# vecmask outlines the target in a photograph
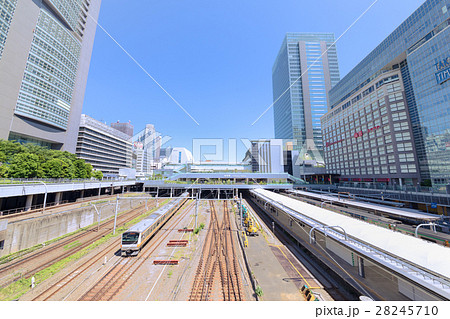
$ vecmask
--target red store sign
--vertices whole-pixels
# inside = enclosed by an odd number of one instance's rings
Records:
[[[360,132],[355,132],[354,135],[355,139],[356,138],[363,136],[364,132],[362,131],[358,131]],[[373,127],[368,129],[367,132],[367,133],[371,133],[369,132],[376,130],[380,128],[379,124],[378,126]]]

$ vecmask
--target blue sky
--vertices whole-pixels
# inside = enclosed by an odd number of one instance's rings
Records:
[[[229,138],[274,138],[273,111],[267,112],[255,125],[251,125],[272,102],[272,66],[286,32],[332,32],[338,38],[374,0],[296,0],[263,1],[259,0],[229,0],[225,1],[203,0],[167,0],[163,1],[145,0],[103,0],[99,19],[99,23],[178,101],[201,125],[194,122],[98,27],[92,56],[83,109],[83,113],[109,124],[118,120],[122,122],[131,121],[137,133],[148,123],[154,124],[159,133],[173,137],[168,145],[184,147],[192,150],[192,138],[224,138],[226,146]],[[364,17],[337,42],[337,51],[341,78],[347,73],[425,1],[422,0],[379,0]],[[244,147],[238,140],[238,160],[242,159]]]

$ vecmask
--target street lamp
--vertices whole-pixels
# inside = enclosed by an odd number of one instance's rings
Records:
[[[43,206],[43,211],[41,212],[44,212],[46,207],[46,203],[48,190],[47,187],[46,183],[45,183],[41,181],[38,181],[43,184],[45,188],[45,192]]]
[[[432,229],[435,233],[436,231],[436,226],[435,228],[436,224],[434,223],[428,223],[426,224],[420,224],[416,227],[415,232],[415,237],[418,237],[418,231],[419,227],[426,226],[431,226]]]

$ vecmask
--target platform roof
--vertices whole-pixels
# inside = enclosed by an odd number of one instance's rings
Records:
[[[401,208],[396,208],[380,205],[364,202],[346,199],[340,198],[341,199],[336,198],[338,197],[321,194],[317,194],[309,192],[295,190],[290,192],[311,197],[325,201],[336,202],[342,203],[351,206],[373,210],[381,212],[394,216],[410,219],[422,221],[435,221],[440,219],[440,216],[436,215],[413,210]]]
[[[367,243],[372,246],[401,258],[446,278],[446,280],[450,280],[450,248],[426,241],[422,239],[400,233],[334,212],[282,195],[266,190],[258,189],[253,191],[282,204],[288,208],[297,212],[322,224],[332,226],[339,225],[351,236]]]
[[[196,179],[196,178],[207,179],[235,179],[233,178],[242,179],[247,179],[245,178],[254,179],[286,179],[291,177],[288,173],[182,173],[171,176],[170,179],[175,180],[183,178]]]

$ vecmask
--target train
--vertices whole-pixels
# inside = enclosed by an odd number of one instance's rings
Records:
[[[418,223],[410,225],[395,219],[376,215],[370,212],[363,212],[359,209],[348,207],[349,203],[344,204],[336,201],[331,205],[326,208],[328,209],[347,216],[362,220],[375,225],[413,236],[415,235],[415,229]],[[422,227],[418,230],[418,237],[422,239],[448,247],[450,247],[450,235],[448,231],[448,228],[441,224],[437,224],[435,229],[439,232],[434,232],[430,229]],[[317,200],[308,198],[301,198],[290,195],[287,196],[319,207],[321,203]]]
[[[185,203],[189,196],[189,193],[185,192],[180,196],[162,207],[149,216],[133,226],[132,226],[122,234],[121,247],[121,257],[133,256],[137,256],[144,245],[181,206]]]

